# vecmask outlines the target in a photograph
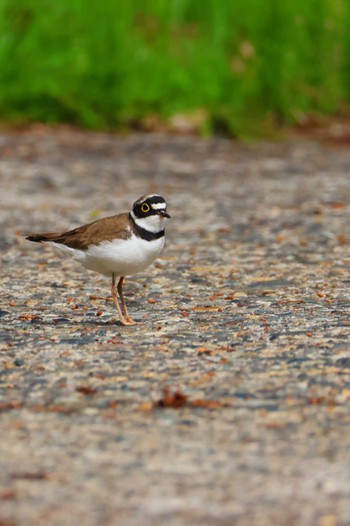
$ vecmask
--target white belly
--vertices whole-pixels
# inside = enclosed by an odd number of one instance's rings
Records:
[[[164,245],[164,236],[155,240],[147,241],[133,235],[129,240],[117,240],[104,242],[99,245],[90,247],[89,249],[84,251],[70,248],[54,243],[53,244],[69,253],[87,269],[109,276],[113,273],[117,276],[121,276],[130,275],[142,271],[154,261],[158,257],[162,250]]]

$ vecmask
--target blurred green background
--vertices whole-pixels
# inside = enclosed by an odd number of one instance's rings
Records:
[[[344,0],[99,0],[0,0],[0,118],[2,122],[19,123],[37,121],[48,123],[67,122],[98,129],[155,129],[170,126],[193,126],[202,133],[217,133],[240,137],[261,135],[285,125],[299,124],[328,115],[348,113],[350,94],[350,2]]]

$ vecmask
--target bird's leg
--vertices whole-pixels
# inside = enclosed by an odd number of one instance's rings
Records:
[[[130,324],[136,324],[137,322],[133,320],[129,314],[124,298],[123,291],[123,286],[124,276],[121,276],[119,280],[117,288],[121,302],[123,311],[125,318],[129,323]]]
[[[112,281],[111,290],[113,299],[118,312],[119,318],[122,325],[132,325],[133,323],[124,316],[120,307],[119,303],[115,286],[115,275],[116,274],[112,273]],[[119,283],[118,285],[118,290],[119,288]]]

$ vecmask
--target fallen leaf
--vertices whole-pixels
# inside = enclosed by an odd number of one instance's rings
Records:
[[[193,307],[193,309],[191,310],[198,312],[221,312],[222,310],[222,308],[215,306],[196,306],[198,307]]]
[[[0,492],[0,500],[5,500],[5,501],[9,500],[13,500],[15,499],[17,495],[15,491],[8,489],[10,490],[5,490]],[[0,519],[0,521],[0,526],[2,523]],[[6,526],[6,523],[5,524]]]
[[[349,241],[348,236],[345,234],[338,234],[337,237],[338,243],[341,245],[347,245]]]
[[[215,400],[196,399],[192,401],[188,400],[188,397],[179,390],[172,392],[167,387],[163,389],[163,397],[159,400],[157,402],[153,403],[151,407],[158,409],[163,408],[171,408],[176,409],[184,407],[211,409],[216,409],[221,408],[227,405],[219,401]],[[149,403],[140,405],[140,409],[144,411],[149,411]]]
[[[14,479],[33,480],[46,480],[49,478],[48,473],[41,471],[37,471],[39,472],[17,472],[12,474],[12,478]]]
[[[221,292],[217,292],[215,293],[211,296],[209,298],[210,301],[214,301],[214,300],[218,299],[218,298],[223,296],[223,293]]]
[[[97,393],[97,389],[90,386],[86,386],[82,385],[83,386],[78,386],[76,387],[76,391],[88,396],[91,396],[96,394]]]
[[[319,397],[312,397],[308,399],[308,403],[311,405],[319,405],[325,402],[325,397],[321,396],[317,396]]]
[[[198,400],[193,400],[190,404],[191,407],[197,407],[209,409],[216,409],[224,407],[224,404],[221,402],[216,400],[212,400],[196,399]]]
[[[154,407],[154,403],[150,402],[146,402],[142,404],[138,408],[140,411],[147,412],[151,411]]]
[[[330,208],[337,209],[342,209],[346,207],[346,204],[343,202],[333,202],[329,203]]]
[[[283,422],[268,422],[265,427],[268,429],[282,429],[287,425]]]
[[[31,314],[27,314],[29,315],[23,315],[19,316],[19,319],[25,321],[33,321],[31,320],[39,319],[39,316],[37,315]]]
[[[18,402],[12,401],[14,402],[5,402],[0,404],[0,413],[3,412],[4,412],[17,409],[21,407],[21,404]]]
[[[187,402],[187,397],[182,392],[178,390],[172,393],[169,388],[163,388],[163,397],[153,404],[155,408],[179,408],[185,406]]]
[[[208,349],[204,347],[199,347],[195,350],[197,350],[197,353],[202,354],[206,354],[210,355],[213,354],[213,351]]]

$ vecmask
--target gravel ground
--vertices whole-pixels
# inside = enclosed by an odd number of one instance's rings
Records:
[[[63,128],[53,131],[38,126],[24,133],[3,133],[0,137],[1,302],[0,307],[0,526],[65,525],[182,526],[186,525],[285,526],[344,526],[350,524],[350,395],[349,286],[350,150],[310,140],[292,139],[282,143],[245,146],[223,139],[135,135],[121,137],[104,134],[88,134]],[[128,210],[135,199],[151,190],[165,195],[171,215],[164,254],[147,272],[128,279],[125,290],[130,311],[143,325],[122,328],[109,298],[109,280],[88,271],[48,247],[27,242],[20,233],[71,228],[103,216]]]

